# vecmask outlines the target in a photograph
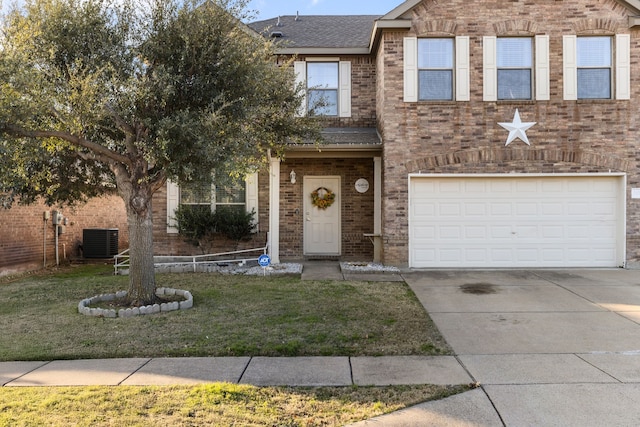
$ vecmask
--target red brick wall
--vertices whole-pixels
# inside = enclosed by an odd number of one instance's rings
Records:
[[[83,228],[119,228],[119,249],[128,248],[128,233],[125,209],[122,199],[116,196],[96,198],[75,208],[51,208],[42,203],[26,206],[16,204],[9,210],[0,209],[0,275],[41,268],[44,264],[44,254],[46,246],[46,260],[48,265],[55,264],[55,229],[50,219],[45,225],[43,218],[44,211],[59,210],[67,220],[67,225],[58,240],[58,257],[61,264],[67,260],[73,260],[81,257],[80,247],[82,243]]]
[[[407,32],[384,31],[380,49],[377,99],[379,127],[384,139],[384,182],[383,205],[384,259],[387,264],[406,265],[408,261],[408,174],[417,172],[484,173],[535,172],[539,173],[620,171],[628,173],[629,194],[631,187],[640,187],[638,131],[640,122],[637,106],[640,95],[638,66],[640,58],[640,31],[628,28],[628,12],[617,2],[609,0],[588,3],[579,1],[480,1],[455,0],[446,2],[426,1],[416,8],[413,15],[413,29]],[[630,33],[631,37],[632,94],[631,101],[563,101],[562,35]],[[482,36],[547,34],[550,40],[551,101],[511,101],[483,102],[482,97]],[[470,36],[470,71],[471,102],[432,102],[406,103],[402,102],[403,86],[403,37],[408,36],[444,36]],[[629,198],[627,204],[627,261],[640,263],[640,200]],[[538,122],[527,133],[531,147],[518,140],[505,148],[507,133],[497,122],[511,122],[517,107],[524,122]]]

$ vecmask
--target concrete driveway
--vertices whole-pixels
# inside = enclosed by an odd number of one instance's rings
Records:
[[[616,269],[581,270],[415,271],[403,275],[455,352],[459,361],[481,387],[470,392],[437,402],[428,403],[365,423],[382,425],[519,426],[640,426],[640,271]]]

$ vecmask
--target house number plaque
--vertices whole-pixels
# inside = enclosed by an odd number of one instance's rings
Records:
[[[368,191],[369,187],[369,183],[366,179],[362,178],[356,181],[355,186],[356,191],[360,193],[365,193]]]

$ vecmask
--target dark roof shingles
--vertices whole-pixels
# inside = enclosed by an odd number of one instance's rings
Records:
[[[280,23],[278,27],[278,17],[266,20],[253,22],[248,24],[252,29],[267,36],[274,32],[282,32],[282,37],[276,40],[286,43],[286,47],[305,48],[357,48],[368,47],[374,23],[380,16],[376,15],[351,15],[347,16],[337,15],[311,15],[290,16],[280,16]]]

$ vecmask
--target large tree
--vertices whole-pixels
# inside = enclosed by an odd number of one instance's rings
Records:
[[[155,279],[153,261],[152,196],[169,179],[185,182],[203,179],[215,171],[218,176],[231,173],[242,174],[264,161],[268,151],[279,153],[285,140],[318,135],[314,122],[295,117],[302,98],[293,86],[291,66],[275,66],[274,45],[250,32],[241,22],[245,1],[137,0],[28,0],[21,9],[12,11],[5,19],[0,47],[0,188],[6,205],[15,199],[28,203],[42,196],[48,204],[70,204],[107,192],[117,192],[125,202],[128,220],[131,262],[129,296],[133,305],[147,304],[155,299]]]

